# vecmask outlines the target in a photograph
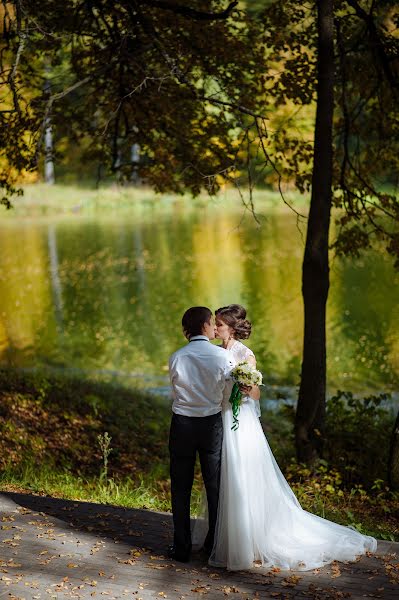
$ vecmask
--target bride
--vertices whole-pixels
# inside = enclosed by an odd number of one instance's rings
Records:
[[[259,421],[259,388],[248,388],[240,408],[238,430],[232,430],[233,417],[230,403],[227,398],[222,409],[224,436],[223,445],[219,505],[214,545],[208,563],[217,567],[226,567],[231,570],[240,570],[252,568],[255,561],[267,567],[278,567],[283,569],[310,570],[334,561],[354,561],[357,556],[376,549],[377,543],[374,538],[362,535],[355,530],[329,521],[303,510],[276,463]],[[215,311],[217,337],[222,340],[222,346],[233,355],[235,363],[245,360],[256,367],[254,353],[239,340],[249,338],[252,324],[246,319],[246,310],[240,305],[232,304]]]

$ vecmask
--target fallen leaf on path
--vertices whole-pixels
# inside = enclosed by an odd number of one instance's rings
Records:
[[[221,589],[225,595],[228,595],[232,593],[239,593],[239,591],[236,587],[232,586],[223,586]]]
[[[192,592],[202,594],[206,594],[209,592],[210,588],[207,586],[198,586],[196,587],[191,589]]]
[[[302,578],[302,577],[297,575],[293,575],[286,578],[282,581],[282,585],[288,587],[295,587]]]
[[[17,568],[22,567],[22,565],[21,563],[17,563],[12,559],[10,559],[7,563],[7,567]]]

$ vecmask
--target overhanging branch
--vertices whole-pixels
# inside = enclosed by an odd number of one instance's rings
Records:
[[[372,14],[372,12],[368,13],[362,8],[356,0],[347,0],[348,4],[355,10],[357,16],[364,21],[370,36],[370,38],[375,47],[376,53],[381,65],[386,78],[393,90],[398,91],[399,89],[399,80],[392,70],[389,57],[388,56]]]
[[[231,2],[225,10],[217,13],[199,11],[187,6],[182,5],[166,0],[141,0],[141,4],[164,10],[167,10],[189,19],[210,21],[215,20],[223,20],[228,18],[234,8],[238,5],[238,1]]]

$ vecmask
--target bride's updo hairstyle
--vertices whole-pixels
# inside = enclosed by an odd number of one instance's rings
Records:
[[[246,339],[250,337],[252,325],[250,321],[246,319],[246,309],[242,305],[236,304],[232,304],[220,308],[215,311],[215,316],[218,317],[233,330],[235,339]]]

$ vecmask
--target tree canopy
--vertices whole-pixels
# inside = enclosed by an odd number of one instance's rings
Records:
[[[214,193],[223,181],[255,184],[287,182],[303,192],[309,191],[312,169],[316,87],[316,14],[312,3],[276,0],[241,3],[216,0],[169,1],[165,0],[67,0],[60,4],[56,0],[2,2],[2,35],[1,74],[2,82],[1,141],[5,157],[0,185],[9,192],[19,170],[37,168],[43,146],[44,132],[49,116],[59,138],[68,139],[68,147],[83,148],[82,160],[94,161],[129,180],[133,171],[156,190],[180,192],[190,190],[196,195],[203,187]],[[399,60],[398,7],[393,0],[337,0],[334,7],[335,45],[334,165],[333,182],[335,207],[344,209],[339,216],[339,234],[334,243],[337,252],[354,253],[369,245],[372,234],[385,238],[389,252],[398,257],[399,243],[397,228],[399,209],[395,193],[398,169],[398,64]],[[131,157],[131,147],[140,144],[141,161]]]
[[[142,2],[101,0],[82,1],[68,0],[61,4],[51,0],[42,2],[3,3],[5,14],[3,35],[8,49],[3,55],[3,73],[8,74],[8,101],[13,112],[2,113],[3,127],[8,126],[6,146],[10,163],[18,167],[29,159],[33,166],[40,156],[46,120],[50,114],[54,127],[68,132],[68,136],[78,144],[84,138],[90,140],[86,154],[129,178],[133,168],[138,168],[142,180],[158,189],[179,192],[189,189],[196,194],[205,183],[215,188],[215,176],[232,167],[242,131],[236,115],[253,113],[259,103],[260,83],[256,68],[262,61],[262,49],[250,41],[255,37],[253,25],[243,12],[238,12],[234,1],[226,8],[225,2],[192,2],[193,8],[178,3],[146,0]],[[131,163],[130,150],[134,143],[139,143],[143,159],[138,166]],[[30,147],[25,142],[17,154],[12,148],[24,136],[23,131],[29,131]]]

